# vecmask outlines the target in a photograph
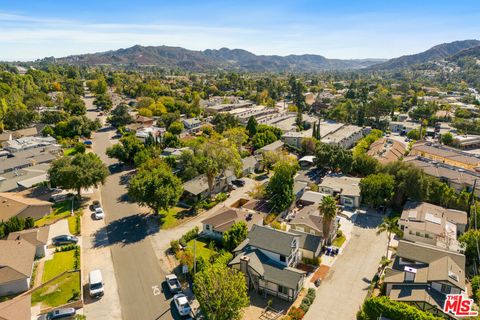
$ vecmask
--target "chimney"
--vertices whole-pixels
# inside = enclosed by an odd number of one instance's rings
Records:
[[[240,259],[240,271],[241,271],[246,274],[248,274],[248,267],[250,258],[247,256],[242,256]]]

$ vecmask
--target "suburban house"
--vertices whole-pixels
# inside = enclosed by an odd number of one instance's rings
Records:
[[[246,223],[249,231],[255,224],[263,225],[263,221],[264,215],[260,213],[253,213],[240,209],[224,207],[218,210],[216,214],[202,221],[203,226],[202,231],[203,235],[210,238],[221,241],[223,237],[223,233],[229,230],[236,223],[242,221]]]
[[[24,231],[13,232],[8,235],[7,240],[21,240],[26,241],[33,245],[36,249],[35,253],[35,257],[38,258],[44,257],[46,253],[46,248],[48,240],[49,230],[49,226],[46,226],[38,228],[23,230]]]
[[[341,175],[333,175],[325,177],[319,186],[319,191],[333,196],[340,195],[340,204],[346,207],[355,208],[359,208],[361,199],[360,194],[360,189],[359,184],[361,179],[359,178],[349,177]]]
[[[394,161],[399,160],[403,157],[406,151],[406,146],[402,143],[398,141],[392,139],[386,138],[381,138],[371,144],[367,154],[372,157],[376,159],[383,164]]]
[[[465,232],[468,219],[467,212],[445,208],[424,202],[407,202],[404,207],[399,223],[400,228],[404,231],[404,239],[443,247],[447,249],[456,250],[460,249],[457,242],[457,236]]]
[[[268,201],[259,199],[252,199],[242,205],[241,208],[242,209],[251,213],[259,213],[268,214],[271,212],[271,208]]]
[[[197,131],[201,128],[202,124],[202,121],[196,118],[192,118],[188,119],[185,119],[182,121],[185,128],[193,132]]]
[[[400,133],[401,135],[405,135],[412,130],[419,129],[421,124],[410,121],[390,121],[389,124],[390,131],[396,133]]]
[[[404,162],[409,163],[423,170],[427,174],[436,177],[459,192],[466,190],[470,193],[473,189],[474,180],[480,178],[480,174],[477,172],[472,170],[468,170],[458,167],[428,159],[420,156],[410,156],[404,159]],[[475,194],[480,197],[480,189],[476,187]]]
[[[447,294],[459,294],[465,292],[465,256],[459,253],[422,243],[399,240],[396,256],[392,264],[386,269],[385,274],[386,295],[390,297],[390,299],[411,304],[422,310],[428,311],[436,315],[445,316],[442,311],[445,299]]]
[[[255,151],[255,155],[260,154],[264,153],[262,152],[273,151],[277,151],[282,149],[285,143],[280,140],[278,140],[261,148]]]
[[[309,190],[305,190],[297,202],[297,205],[302,206],[319,205],[324,197],[328,195],[330,194],[328,194]]]
[[[183,198],[192,200],[194,201],[201,200],[207,197],[209,193],[208,182],[207,175],[203,174],[183,183],[184,194],[183,192]],[[212,194],[217,194],[223,192],[227,190],[229,184],[232,180],[236,179],[235,175],[231,170],[226,170],[224,175],[215,178],[213,183]]]
[[[52,209],[52,203],[34,198],[30,198],[18,193],[0,193],[0,220],[6,221],[12,217],[16,216],[24,218],[31,217],[35,219],[38,219],[50,213]]]
[[[31,320],[32,315],[31,314],[31,294],[24,294],[26,295],[21,295],[6,301],[0,303],[0,320]]]
[[[255,170],[259,169],[259,163],[256,157],[254,156],[250,156],[242,159],[242,176],[245,176],[254,173]]]
[[[316,258],[320,255],[321,248],[325,238],[323,231],[323,220],[319,213],[317,205],[310,205],[302,208],[298,211],[293,212],[289,218],[287,218],[289,229],[287,230],[303,236],[302,242],[311,246],[309,247],[304,247],[300,245],[302,256],[309,259]],[[338,225],[338,220],[334,219],[331,223],[330,229],[330,233],[328,236],[328,241],[332,241],[336,236]],[[311,244],[314,242],[316,246],[312,248]],[[307,235],[309,236],[307,240]]]
[[[145,128],[145,127],[149,127],[153,126],[153,125],[155,121],[154,119],[149,117],[138,115],[135,118],[135,123]]]
[[[420,156],[428,159],[469,170],[475,171],[480,165],[480,158],[478,158],[473,155],[460,150],[442,145],[435,144],[430,142],[419,142],[414,144],[410,152],[410,156]]]
[[[299,245],[301,237],[296,234],[279,230],[266,226],[254,225],[248,235],[247,239],[240,244],[234,251],[236,257],[228,264],[233,268],[238,270],[245,274],[248,289],[252,289],[266,297],[269,295],[275,296],[290,301],[294,301],[303,287],[305,272],[295,268],[300,260],[300,250]]]
[[[0,296],[12,295],[29,290],[36,248],[32,244],[27,241],[21,240],[0,240]]]
[[[315,159],[316,157],[311,155],[307,155],[299,159],[298,162],[301,168],[305,169],[310,167],[314,165],[315,163]]]

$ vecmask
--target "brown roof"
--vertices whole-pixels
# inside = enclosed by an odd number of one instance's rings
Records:
[[[2,253],[0,256],[0,283],[10,282],[11,281],[31,277],[32,269],[35,253],[35,247],[27,241],[19,240],[0,240],[0,252]]]
[[[301,210],[296,213],[294,218],[288,223],[291,225],[306,225],[320,233],[323,234],[323,225],[322,218],[319,214],[317,207],[318,206],[312,205],[301,208]]]
[[[29,293],[25,295],[21,295],[9,300],[0,303],[0,320],[31,320],[31,297]]]
[[[270,205],[269,204],[266,200],[262,200],[252,199],[242,206],[242,209],[250,210],[265,213],[270,213],[271,211]]]
[[[382,138],[372,143],[367,154],[375,158],[382,163],[387,163],[393,161],[399,160],[400,158],[404,156],[406,150],[405,145],[398,141],[386,138]]]
[[[18,215],[26,209],[31,206],[35,206],[39,207],[46,206],[52,206],[52,203],[34,198],[30,198],[18,193],[0,193],[0,221],[5,221],[14,216]]]
[[[213,216],[202,221],[203,225],[204,224],[212,225],[216,231],[223,232],[229,230],[234,223],[242,221],[246,222],[249,231],[253,225],[258,223],[263,219],[263,215],[258,213],[252,214],[246,211],[238,209],[224,207],[219,210],[217,214],[213,215]],[[247,216],[251,217],[247,221]]]
[[[43,226],[45,227],[23,230],[24,231],[13,232],[9,234],[7,240],[23,240],[27,241],[33,245],[36,246],[42,245],[46,245],[48,238],[49,230],[49,226]]]
[[[468,166],[480,166],[480,160],[474,156],[451,147],[437,145],[430,143],[420,142],[413,145],[411,152],[413,154],[430,154],[447,159],[458,162],[462,163]]]

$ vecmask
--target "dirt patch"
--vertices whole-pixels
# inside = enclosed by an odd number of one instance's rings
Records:
[[[310,281],[313,283],[318,279],[323,280],[325,279],[330,269],[330,267],[325,265],[321,265],[312,277]]]

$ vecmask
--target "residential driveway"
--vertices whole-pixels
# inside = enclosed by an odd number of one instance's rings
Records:
[[[49,232],[47,245],[50,245],[52,242],[52,238],[56,237],[60,235],[71,235],[68,225],[68,220],[66,219],[62,219],[49,226]]]
[[[305,316],[304,320],[327,320],[331,319],[342,320],[351,320],[356,318],[356,313],[363,302],[366,295],[371,280],[377,271],[381,257],[385,254],[387,242],[387,238],[386,234],[376,235],[376,226],[381,223],[382,218],[378,216],[364,215],[357,215],[354,224],[349,242],[337,258],[332,267],[329,273],[317,290],[316,299]]]

